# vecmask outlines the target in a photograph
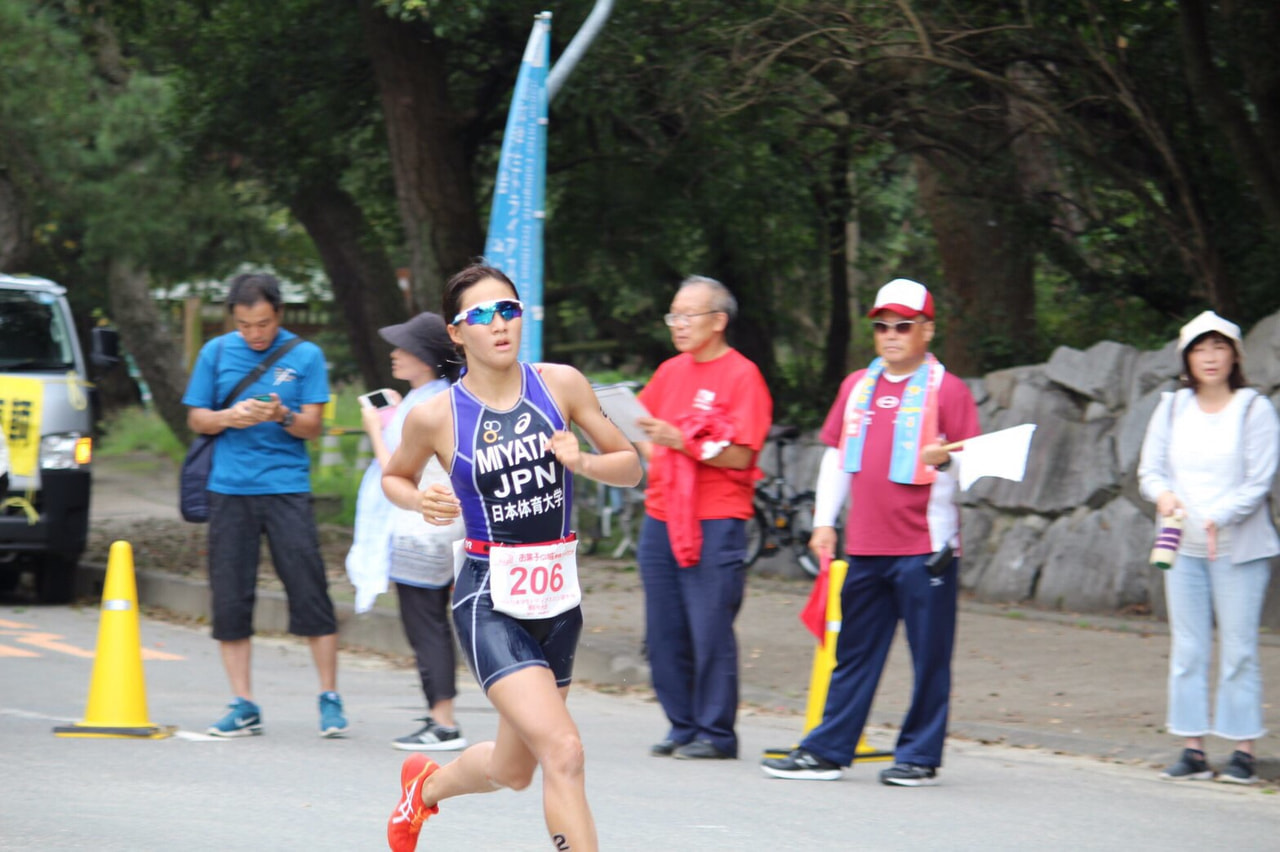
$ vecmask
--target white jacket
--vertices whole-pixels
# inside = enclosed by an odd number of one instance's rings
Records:
[[[1237,463],[1221,473],[1234,483],[1230,498],[1210,508],[1206,514],[1220,528],[1231,527],[1231,560],[1234,565],[1280,554],[1280,540],[1271,521],[1268,498],[1280,455],[1280,421],[1271,402],[1252,389],[1243,388],[1236,392],[1244,395],[1236,445],[1238,449]],[[1164,393],[1148,424],[1138,468],[1140,494],[1154,502],[1163,491],[1178,493],[1176,461],[1169,458],[1168,449],[1171,436],[1171,426],[1193,401],[1194,392],[1188,388],[1172,393]]]

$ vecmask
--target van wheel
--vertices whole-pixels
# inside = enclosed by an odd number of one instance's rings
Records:
[[[45,555],[37,567],[35,576],[37,596],[40,603],[55,604],[67,604],[73,599],[75,574],[79,558],[60,555]]]

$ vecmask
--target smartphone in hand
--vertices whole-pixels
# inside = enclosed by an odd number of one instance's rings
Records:
[[[384,388],[360,395],[358,398],[359,403],[362,407],[379,409],[394,405],[390,389]]]

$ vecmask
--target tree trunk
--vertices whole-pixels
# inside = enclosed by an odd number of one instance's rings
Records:
[[[387,355],[388,347],[376,333],[380,327],[404,321],[409,313],[399,289],[395,271],[382,250],[364,214],[352,197],[334,183],[303,187],[290,201],[290,210],[306,230],[316,247],[332,286],[335,304],[348,337],[351,354],[367,388],[384,387],[394,382]]]
[[[0,170],[0,272],[7,271],[11,272],[20,271],[29,253],[30,245],[30,229],[21,194],[18,187]]]
[[[853,266],[849,242],[849,227],[853,214],[852,194],[850,183],[854,178],[850,172],[850,143],[846,132],[834,148],[830,168],[826,176],[829,189],[823,211],[826,228],[826,243],[828,275],[828,293],[830,301],[830,319],[824,348],[820,387],[829,388],[839,387],[848,372],[848,358],[852,335],[852,320],[850,314],[851,273]]]
[[[1275,149],[1280,142],[1280,138],[1267,138],[1259,133],[1250,112],[1275,121],[1276,114],[1273,107],[1274,90],[1258,92],[1265,99],[1255,106],[1243,103],[1219,72],[1219,60],[1209,42],[1209,9],[1205,0],[1185,0],[1178,4],[1182,44],[1187,76],[1198,101],[1228,140],[1244,173],[1255,192],[1260,207],[1274,228],[1280,228],[1280,160]],[[1267,20],[1272,31],[1280,31],[1275,25],[1275,14],[1273,6]],[[1214,305],[1231,310],[1234,305]]]
[[[363,27],[382,102],[400,212],[409,247],[413,291],[419,309],[439,310],[445,280],[483,251],[484,239],[478,215],[462,118],[449,103],[446,62],[442,50],[425,27],[393,20],[370,0],[360,0]]]
[[[1038,355],[1035,316],[1033,242],[1021,231],[1025,226],[1006,200],[1019,197],[1011,171],[1000,175],[1007,185],[978,187],[968,178],[993,177],[991,173],[951,159],[935,151],[914,156],[921,204],[932,224],[945,281],[930,287],[935,297],[942,359],[949,370],[961,376],[977,376],[993,369],[1034,361]]]
[[[171,329],[165,328],[160,312],[150,297],[148,272],[133,265],[129,260],[112,259],[108,266],[109,299],[112,316],[120,331],[122,346],[131,353],[144,379],[150,387],[157,410],[164,421],[182,442],[189,442],[191,433],[187,425],[187,408],[180,402],[187,383],[187,376],[181,367],[183,360],[181,349]]]

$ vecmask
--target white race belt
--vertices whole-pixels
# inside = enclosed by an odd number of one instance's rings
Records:
[[[568,540],[522,545],[493,544],[489,551],[491,597],[494,609],[520,619],[540,619],[555,616],[581,604],[581,595],[576,560],[577,539],[571,536]]]

